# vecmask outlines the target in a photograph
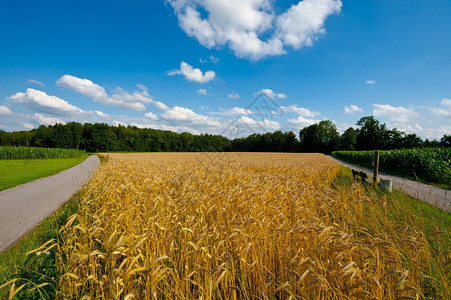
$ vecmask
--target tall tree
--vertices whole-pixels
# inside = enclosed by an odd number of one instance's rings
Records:
[[[451,135],[444,135],[440,140],[440,146],[443,147],[451,147]]]
[[[387,137],[387,130],[385,124],[381,125],[379,121],[372,116],[367,116],[362,118],[355,124],[361,127],[357,130],[356,149],[359,150],[370,150],[381,149],[385,148]]]
[[[356,141],[357,137],[357,134],[354,128],[350,127],[340,136],[339,145],[339,149],[342,150],[355,150]]]
[[[337,130],[335,125],[330,120],[326,120],[320,122],[316,124],[311,125],[302,129],[299,134],[300,139],[301,149],[304,152],[320,152],[328,154],[337,149],[338,144],[339,140],[339,134]]]

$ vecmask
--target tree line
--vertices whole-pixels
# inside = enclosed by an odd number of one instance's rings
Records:
[[[287,132],[278,131],[261,134],[255,133],[243,138],[228,139],[224,136],[207,134],[195,135],[186,132],[180,133],[147,128],[139,128],[135,126],[112,126],[102,123],[84,123],[70,122],[66,124],[44,125],[29,131],[23,131],[7,132],[0,129],[0,146],[20,146],[77,149],[86,150],[87,152],[114,151],[159,152],[212,152],[235,151],[260,152],[320,152],[328,154],[336,150],[371,150],[376,149],[383,150],[422,147],[449,147],[451,143],[451,135],[444,135],[440,141],[423,140],[415,134],[407,134],[396,129],[388,129],[386,125],[381,123],[372,116],[362,117],[356,124],[358,129],[350,127],[343,134],[339,134],[336,127],[331,121],[327,120],[311,125],[300,130],[298,139],[295,133],[291,131]]]

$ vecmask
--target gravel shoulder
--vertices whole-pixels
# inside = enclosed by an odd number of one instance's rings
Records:
[[[391,180],[393,183],[393,188],[406,194],[412,197],[444,210],[451,212],[451,191],[422,183],[399,177],[388,174],[387,173],[379,172],[379,179]],[[366,172],[371,178],[374,171],[369,169],[358,166],[342,161],[330,156],[327,156],[331,159],[341,164],[346,167],[360,171]]]
[[[54,175],[40,179],[5,190],[0,192],[0,252],[5,250],[19,240],[66,202],[87,183],[101,162],[97,156],[90,156],[83,162],[71,168]]]

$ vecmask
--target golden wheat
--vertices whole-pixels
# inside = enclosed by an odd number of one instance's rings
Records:
[[[96,174],[85,191],[79,214],[71,217],[63,230],[63,237],[57,248],[57,266],[62,275],[58,284],[59,297],[70,299],[86,297],[93,299],[330,299],[408,299],[422,296],[423,271],[428,268],[429,247],[421,232],[404,224],[387,224],[382,212],[370,216],[363,206],[376,200],[381,208],[385,199],[373,200],[366,198],[363,188],[357,184],[349,188],[330,189],[330,184],[340,167],[320,154],[191,154],[110,154],[111,159]],[[366,226],[367,218],[375,218],[370,222],[376,226]],[[392,227],[392,231],[380,230]]]

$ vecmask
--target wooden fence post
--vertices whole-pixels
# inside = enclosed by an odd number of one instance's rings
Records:
[[[379,151],[375,151],[374,161],[373,172],[373,183],[375,187],[377,184],[378,175],[379,163]]]

